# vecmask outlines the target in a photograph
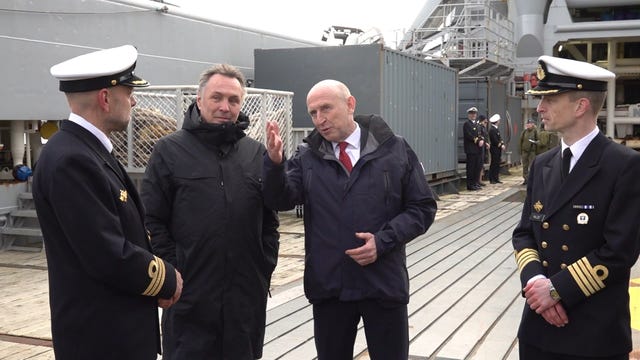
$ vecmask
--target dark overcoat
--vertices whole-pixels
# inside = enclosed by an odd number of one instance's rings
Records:
[[[599,133],[587,147],[565,180],[561,181],[561,151],[559,146],[536,157],[531,166],[526,198],[520,222],[512,235],[522,286],[534,275],[541,274],[549,278],[561,297],[561,302],[568,314],[569,322],[566,326],[559,328],[549,324],[525,304],[518,340],[551,352],[586,357],[627,354],[631,349],[629,294],[630,269],[638,257],[640,240],[640,154],[608,139]]]
[[[355,120],[361,128],[360,157],[349,174],[336,157],[331,143],[324,139],[315,129],[298,148],[294,156],[282,164],[276,165],[265,154],[265,200],[271,208],[281,210],[290,209],[299,204],[304,204],[305,252],[304,286],[306,295],[312,303],[334,298],[344,301],[379,300],[406,304],[409,300],[409,281],[406,265],[406,244],[426,232],[434,221],[437,205],[418,158],[404,138],[395,135],[383,119],[376,115],[356,115]],[[374,233],[378,257],[374,263],[362,267],[345,253],[346,249],[360,247],[364,243],[353,235],[357,232]]]
[[[44,239],[48,265],[52,331],[54,351],[57,359],[155,359],[160,349],[157,297],[169,298],[175,293],[176,281],[174,267],[152,254],[144,224],[144,212],[138,192],[122,167],[118,165],[96,137],[78,124],[63,120],[60,130],[45,145],[34,172],[33,195]]]
[[[186,114],[182,130],[162,138],[155,146],[145,174],[142,195],[147,211],[147,224],[152,235],[152,246],[159,255],[173,262],[184,278],[184,288],[180,301],[167,311],[163,320],[164,359],[256,359],[262,356],[266,316],[266,305],[271,275],[276,266],[279,241],[277,214],[263,206],[262,172],[264,147],[260,142],[245,136],[230,143],[218,144],[214,132],[208,133],[202,123],[197,107],[193,103]],[[248,122],[248,117],[241,115],[240,122]]]
[[[463,125],[463,140],[464,152],[467,154],[480,154],[481,149],[478,145],[478,141],[485,140],[480,133],[479,127],[482,126],[468,119]]]

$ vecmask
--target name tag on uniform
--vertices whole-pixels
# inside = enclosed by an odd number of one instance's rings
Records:
[[[545,217],[545,214],[539,213],[531,213],[530,218],[531,221],[535,221],[540,222],[544,221]]]

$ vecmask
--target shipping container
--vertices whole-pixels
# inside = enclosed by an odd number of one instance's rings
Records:
[[[308,132],[313,126],[306,109],[306,94],[314,84],[325,79],[339,80],[347,85],[356,99],[356,114],[380,114],[395,132],[405,138],[416,152],[431,182],[455,176],[457,167],[456,140],[457,110],[457,71],[438,63],[424,60],[386,48],[379,44],[331,47],[316,47],[277,49],[256,49],[254,58],[256,86],[294,92],[293,105],[293,127]]]

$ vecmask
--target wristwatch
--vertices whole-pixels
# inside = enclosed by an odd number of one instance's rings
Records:
[[[549,289],[549,293],[551,298],[555,301],[560,301],[561,299],[560,295],[559,294],[551,282],[550,281]]]

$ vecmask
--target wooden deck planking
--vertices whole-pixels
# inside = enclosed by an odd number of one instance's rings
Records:
[[[508,296],[510,291],[517,293],[519,284],[507,281],[509,270],[514,271],[515,265],[510,244],[510,233],[518,219],[522,204],[501,202],[501,198],[480,198],[472,194],[467,196],[470,202],[480,204],[437,220],[427,234],[407,244],[407,262],[412,292],[409,307],[409,321],[412,346],[409,351],[414,359],[428,359],[428,351],[415,351],[414,343],[423,342],[436,351],[433,356],[439,358],[497,359],[496,354],[505,354],[504,360],[517,358],[517,346],[514,342],[523,302],[519,295]],[[263,359],[303,360],[316,358],[313,330],[312,308],[303,294],[299,266],[304,257],[302,221],[291,216],[282,216],[281,258],[279,262],[279,281],[274,298],[269,299]],[[42,254],[12,252],[0,254],[0,264],[20,264],[15,269],[4,265],[0,285],[6,292],[0,299],[0,308],[9,310],[11,316],[0,320],[0,333],[50,339],[46,260]],[[52,359],[53,355],[51,348],[0,341],[0,359]],[[358,360],[368,359],[364,333],[361,323],[353,352]],[[460,345],[457,354],[453,349]]]
[[[509,314],[516,313],[516,316],[505,316],[518,293],[518,284],[508,280],[516,273],[510,240],[512,230],[519,216],[521,204],[495,202],[473,212],[469,216],[447,222],[443,220],[426,235],[415,240],[407,246],[407,257],[412,293],[409,308],[410,338],[412,342],[410,354],[419,358],[433,356],[445,358],[447,353],[453,356],[461,355],[461,350],[454,354],[451,349],[467,341],[461,358],[486,355],[484,344],[485,337],[499,343],[491,349],[499,349],[506,354],[512,349],[519,320],[515,309],[521,307],[521,301]],[[313,340],[313,325],[311,309],[305,298],[301,297],[268,310],[267,340],[265,346],[265,359],[316,359]],[[367,358],[364,330],[360,327],[353,354],[363,354],[362,358]],[[465,332],[473,332],[479,330],[472,339],[460,340]],[[423,340],[429,349],[422,349],[418,346]],[[444,351],[442,357],[437,348]],[[300,316],[301,312],[309,315]]]

